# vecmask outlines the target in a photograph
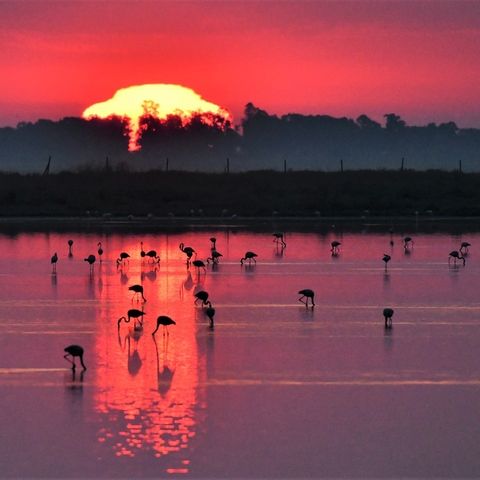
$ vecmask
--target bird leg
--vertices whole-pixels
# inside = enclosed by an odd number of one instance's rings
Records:
[[[66,354],[65,356],[64,354],[64,357],[68,362],[72,364],[72,369],[73,371],[76,367],[74,360],[72,360],[68,357],[70,357],[70,354]]]

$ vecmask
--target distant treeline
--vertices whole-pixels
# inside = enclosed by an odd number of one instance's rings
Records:
[[[44,175],[0,174],[0,216],[70,216],[110,218],[117,216],[153,217],[223,217],[229,220],[232,216],[265,217],[395,216],[421,217],[446,216],[480,216],[480,173],[466,173],[438,171],[370,171],[321,172],[301,171],[292,172],[260,171],[244,173],[201,173],[170,171],[133,172],[85,170],[79,173],[64,173]]]
[[[430,169],[480,171],[480,129],[462,129],[452,122],[422,126],[408,126],[398,115],[391,113],[384,116],[384,126],[364,115],[354,119],[317,115],[288,114],[281,116],[271,115],[250,103],[246,105],[241,125],[234,127],[220,116],[206,114],[193,116],[187,123],[174,114],[163,121],[147,114],[140,119],[139,151],[128,152],[128,122],[121,118],[84,120],[79,118],[65,118],[59,121],[41,120],[34,123],[19,123],[16,128],[0,128],[0,170],[12,172],[42,172],[51,156],[51,171],[78,171],[84,168],[146,171],[154,169],[208,172],[236,172],[267,169],[280,170],[312,170],[327,171],[373,169],[405,169],[423,170]]]

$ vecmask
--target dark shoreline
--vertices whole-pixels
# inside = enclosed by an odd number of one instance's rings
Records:
[[[48,216],[0,217],[0,233],[41,232],[126,232],[130,233],[141,232],[176,232],[197,230],[204,231],[215,231],[219,230],[265,232],[282,231],[289,232],[313,232],[324,233],[333,231],[342,232],[389,232],[391,228],[395,233],[412,232],[438,233],[443,232],[454,233],[480,232],[480,217],[439,217],[419,216],[380,217],[372,216],[350,217],[237,217],[232,218],[218,217],[108,217],[56,217]]]

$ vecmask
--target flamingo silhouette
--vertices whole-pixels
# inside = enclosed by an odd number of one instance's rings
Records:
[[[143,317],[146,313],[142,310],[134,309],[129,309],[127,312],[127,317],[123,316],[118,319],[117,323],[117,327],[120,328],[120,326],[122,319],[125,323],[129,323],[132,317],[134,320],[134,330],[141,330],[142,327],[143,329]],[[137,320],[138,318],[139,326],[137,326],[137,325]]]
[[[201,260],[195,260],[191,263],[197,268],[197,273],[200,274],[200,268],[204,268],[203,269],[206,274],[206,267],[203,261]]]
[[[339,254],[339,247],[341,244],[341,242],[335,240],[331,242],[331,250],[332,256],[335,256]]]
[[[52,269],[52,273],[56,273],[56,266],[58,259],[57,253],[55,252],[53,256],[51,258]]]
[[[169,335],[168,326],[171,325],[176,325],[176,322],[169,317],[167,316],[162,315],[157,318],[157,324],[156,328],[152,333],[152,335],[155,335],[157,331],[160,326],[163,326],[163,335],[167,334],[168,335]]]
[[[141,242],[141,257],[143,258],[146,256],[152,259],[152,263],[158,262],[157,263],[161,262],[160,261],[160,258],[155,250],[150,250],[147,252],[146,253],[143,249],[143,242]]]
[[[454,265],[456,265],[456,263],[457,259],[463,261],[463,265],[465,266],[465,257],[461,255],[462,254],[458,251],[451,251],[448,258],[449,265],[452,257],[454,260]]]
[[[94,265],[96,259],[95,255],[92,254],[83,260],[89,263],[90,269],[90,273],[93,273]]]
[[[194,294],[195,299],[194,304],[197,304],[201,299],[202,303],[202,306],[208,305],[211,306],[211,302],[209,300],[208,302],[209,294],[207,291],[202,290],[195,293]]]
[[[406,251],[411,247],[413,246],[413,239],[409,236],[407,236],[403,238],[404,244],[404,248]]]
[[[395,311],[391,308],[386,308],[383,310],[383,314],[385,321],[385,328],[392,328],[392,319],[394,312]]]
[[[116,260],[117,266],[118,266],[125,263],[125,261],[129,262],[130,255],[126,252],[122,252],[119,254],[119,258]]]
[[[64,356],[64,358],[72,364],[72,370],[75,370],[76,366],[75,361],[75,357],[79,357],[83,370],[86,370],[87,368],[84,363],[83,360],[84,349],[81,346],[73,344],[68,346],[64,348],[64,351],[67,352]],[[72,359],[68,358],[71,357]]]
[[[466,253],[467,255],[469,251],[469,247],[472,245],[468,242],[465,241],[461,243],[461,246],[459,250],[462,254],[464,257]]]
[[[314,291],[310,289],[303,289],[298,292],[298,294],[302,295],[299,299],[303,304],[304,302],[307,308],[308,306],[309,300],[310,298],[312,305],[312,309],[315,305],[314,300]],[[307,300],[302,300],[305,298]]]
[[[210,239],[211,245],[211,249],[212,251],[216,250],[216,243],[217,239],[215,237],[211,237]]]
[[[180,250],[186,254],[187,256],[187,269],[190,265],[191,259],[194,253],[196,258],[196,252],[192,247],[186,246],[185,247],[184,243],[180,243],[179,246]]]
[[[276,232],[272,234],[274,238],[273,241],[274,242],[278,245],[280,244],[284,249],[286,247],[286,243],[284,240],[284,233],[280,232]]]
[[[69,250],[68,255],[70,257],[74,256],[73,255],[72,249],[74,241],[73,240],[69,239],[67,243],[68,243]]]
[[[132,297],[132,300],[133,302],[133,298],[137,297],[137,300],[139,295],[141,295],[142,300],[145,302],[147,301],[145,297],[144,296],[144,291],[143,286],[138,284],[134,284],[128,288],[129,291],[133,291],[134,293]]]
[[[207,258],[207,264],[209,264],[210,260],[211,260],[213,264],[218,264],[219,260],[219,258],[223,256],[221,253],[215,250],[212,250],[211,252],[211,256]]]
[[[391,256],[387,254],[384,254],[382,259],[385,263],[385,270],[387,269],[387,265],[390,260],[391,260]]]
[[[155,345],[157,361],[157,384],[159,393],[163,396],[168,392],[171,387],[172,382],[175,371],[175,369],[170,368],[167,363],[168,336],[163,338],[167,340],[163,342],[164,350],[164,356],[165,358],[163,363],[162,370],[160,370],[160,365],[158,347],[155,335],[153,335],[153,340]]]
[[[205,311],[206,316],[209,318],[209,328],[212,329],[214,328],[214,324],[215,308],[212,307],[210,302],[209,301],[210,305]]]
[[[248,260],[250,265],[252,260],[255,262],[253,263],[257,263],[255,257],[257,257],[259,256],[255,253],[251,251],[247,251],[244,257],[240,259],[240,262],[243,266],[244,261]]]
[[[100,242],[99,241],[97,245],[98,247],[98,248],[97,252],[99,256],[100,262],[101,264],[102,262],[102,256],[104,252],[102,247],[102,243]]]

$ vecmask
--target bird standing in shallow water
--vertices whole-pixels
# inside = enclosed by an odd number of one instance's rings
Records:
[[[117,324],[118,328],[120,328],[120,325],[122,320],[126,323],[130,322],[131,318],[134,318],[134,330],[138,330],[142,328],[143,328],[143,317],[146,313],[142,310],[134,309],[129,309],[127,312],[127,317],[123,316],[118,319]],[[139,322],[139,326],[137,326],[137,319],[139,319],[138,322]]]
[[[280,232],[276,232],[272,234],[274,238],[273,241],[274,242],[278,245],[281,245],[283,249],[284,248],[286,247],[286,243],[284,240],[284,233]]]
[[[51,258],[52,269],[52,273],[56,273],[56,266],[58,259],[57,253],[55,252],[53,256]]]
[[[341,242],[335,240],[331,242],[331,250],[332,256],[335,256],[339,254],[339,247],[341,244]]]
[[[157,324],[156,328],[152,333],[152,335],[155,335],[157,331],[160,326],[163,326],[163,335],[167,334],[168,335],[169,335],[168,326],[171,325],[176,325],[176,322],[169,317],[167,316],[162,315],[157,318]]]
[[[194,253],[196,257],[196,253],[195,251],[192,247],[186,246],[185,247],[184,243],[180,243],[179,246],[180,250],[187,255],[187,260],[186,265],[187,263],[187,268],[189,268],[192,256],[193,256]]]
[[[465,241],[461,243],[461,246],[459,250],[462,255],[465,256],[469,251],[469,247],[472,245],[468,242]]]
[[[145,303],[147,301],[143,294],[144,292],[143,286],[138,284],[136,284],[129,287],[128,290],[134,292],[134,294],[132,297],[132,301],[136,296],[138,301],[138,297],[140,294],[142,299]]]
[[[200,268],[204,268],[203,269],[206,274],[206,267],[203,261],[199,260],[195,260],[191,263],[197,268],[197,273],[200,274]]]
[[[67,352],[64,356],[64,358],[72,364],[72,369],[73,371],[76,367],[75,362],[75,357],[79,357],[83,370],[86,370],[87,368],[84,363],[83,360],[84,349],[81,346],[77,345],[70,345],[66,347],[65,346],[64,351]],[[72,360],[68,357],[72,357],[73,360]]]
[[[392,328],[392,319],[394,312],[395,311],[391,308],[386,308],[383,310],[383,314],[385,321],[385,328]]]
[[[69,239],[67,243],[68,243],[69,250],[68,255],[70,257],[74,256],[73,255],[72,249],[73,245],[73,240]]]
[[[454,265],[456,265],[456,263],[457,259],[463,261],[463,265],[465,266],[465,260],[464,256],[462,256],[460,252],[456,251],[451,251],[448,258],[449,265],[452,257],[454,260]]]
[[[211,306],[211,302],[209,300],[208,302],[209,293],[203,290],[194,293],[195,300],[194,302],[196,305],[199,300],[203,301],[202,302],[202,306],[209,305]]]
[[[255,262],[253,263],[257,263],[256,260],[257,254],[251,251],[248,251],[244,254],[246,255],[242,258],[241,258],[240,262],[243,266],[244,261],[248,260],[250,265],[252,260]]]
[[[385,270],[387,269],[387,265],[390,260],[391,260],[391,256],[387,254],[384,254],[384,255],[382,259],[385,263]]]
[[[116,261],[118,267],[120,264],[124,264],[126,260],[128,262],[129,257],[130,259],[130,255],[126,252],[121,252],[118,259]]]
[[[210,305],[205,311],[206,316],[208,317],[210,322],[209,327],[211,329],[215,328],[214,327],[214,321],[215,309]]]
[[[90,269],[90,273],[93,273],[94,266],[95,260],[96,262],[96,258],[93,254],[91,255],[90,255],[86,258],[83,260],[89,263]]]
[[[303,303],[305,303],[306,307],[308,307],[309,300],[310,298],[312,305],[312,309],[315,305],[314,300],[314,291],[310,289],[302,289],[297,293],[303,296],[298,299]],[[303,300],[304,297],[307,300]]]
[[[408,249],[413,246],[413,241],[411,237],[407,236],[403,238],[404,242],[404,250],[406,251],[410,250]]]
[[[103,250],[101,242],[98,242],[97,247],[98,245],[98,249],[97,252],[99,256],[99,260],[101,264],[102,262],[102,256],[104,251]]]
[[[219,260],[219,258],[223,256],[221,253],[216,250],[212,250],[211,252],[211,256],[207,258],[207,265],[210,261],[211,260],[213,264],[218,264]]]

